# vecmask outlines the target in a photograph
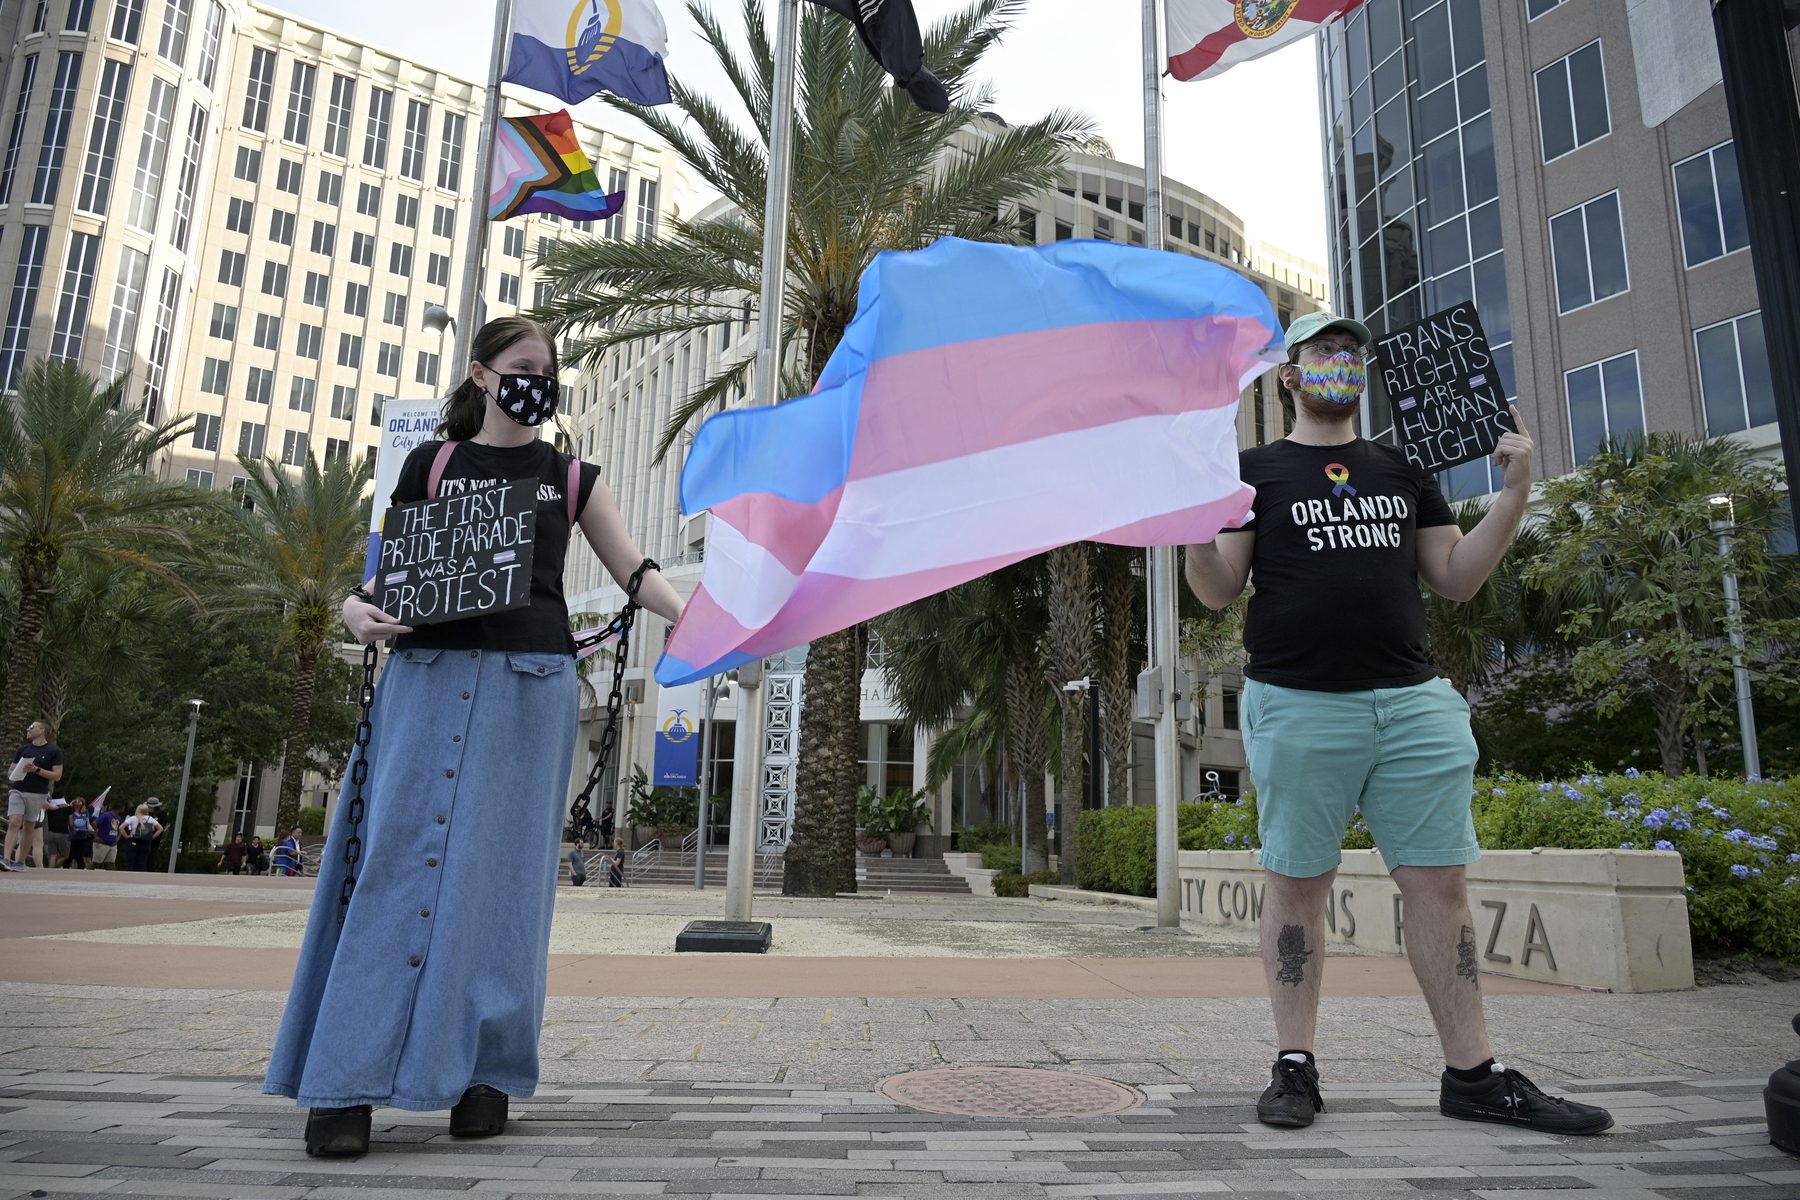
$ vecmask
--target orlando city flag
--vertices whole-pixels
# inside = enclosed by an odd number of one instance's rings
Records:
[[[566,110],[551,114],[502,118],[496,129],[489,186],[488,219],[499,222],[524,213],[549,213],[574,221],[608,218],[618,212],[624,203],[624,192],[604,193],[592,165],[577,141],[571,116]]]
[[[1360,7],[1365,0],[1167,0],[1166,16],[1169,73],[1181,81],[1212,77],[1243,61],[1253,59],[1299,39]]]
[[[510,50],[504,81],[554,95],[568,103],[578,103],[603,90],[644,106],[668,103],[671,98],[662,59],[667,49],[667,31],[654,0],[518,0],[514,12]]]

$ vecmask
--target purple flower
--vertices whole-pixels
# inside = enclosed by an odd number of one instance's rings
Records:
[[[1752,835],[1748,840],[1748,844],[1755,849],[1767,851],[1777,850],[1779,843],[1775,838],[1764,835]]]
[[[1565,799],[1573,802],[1577,802],[1585,800],[1586,796],[1572,787],[1565,785],[1564,790]]]
[[[1752,835],[1741,828],[1734,828],[1723,835],[1726,841],[1734,843],[1743,843],[1749,841]]]
[[[1641,777],[1641,772],[1634,767],[1628,767],[1623,773],[1626,778],[1635,780]]]
[[[1545,782],[1540,784],[1540,793],[1548,794],[1552,789],[1552,784]]]
[[[1237,835],[1228,833],[1223,840],[1227,846],[1235,845]]]
[[[1800,853],[1791,853],[1787,856],[1786,861],[1791,864],[1796,863],[1800,863]]]
[[[1788,876],[1783,882],[1783,887],[1793,887],[1800,878],[1800,877],[1794,876]]]
[[[1619,849],[1626,850],[1635,849],[1635,843],[1630,842],[1620,843]]]
[[[1770,801],[1766,798],[1758,799],[1758,806],[1761,808],[1766,809],[1770,807]]]
[[[1666,840],[1659,840],[1655,844],[1654,849],[1661,851],[1671,851],[1675,849],[1672,843]]]
[[[1732,875],[1740,879],[1749,877],[1751,873],[1750,869],[1747,865],[1741,864],[1733,864],[1730,868]]]
[[[1642,818],[1643,827],[1659,831],[1669,821],[1669,814],[1667,810],[1659,807],[1654,809]]]
[[[1684,816],[1678,815],[1671,820],[1671,828],[1677,831],[1686,831],[1692,829],[1692,824],[1690,820]]]

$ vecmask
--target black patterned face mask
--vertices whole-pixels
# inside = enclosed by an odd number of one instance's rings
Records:
[[[554,377],[528,374],[496,374],[499,381],[494,399],[504,414],[521,425],[535,427],[548,421],[556,413],[559,396],[559,383]]]

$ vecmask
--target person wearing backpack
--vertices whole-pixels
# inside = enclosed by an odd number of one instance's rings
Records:
[[[152,851],[156,840],[161,832],[161,825],[150,814],[148,804],[140,804],[132,817],[128,818],[124,824],[123,831],[125,842],[125,870],[147,872],[151,870]]]
[[[78,796],[71,807],[69,821],[69,853],[62,866],[71,869],[88,869],[94,842],[93,823],[88,798]]]

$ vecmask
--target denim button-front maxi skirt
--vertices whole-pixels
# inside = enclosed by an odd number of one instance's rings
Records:
[[[484,1084],[513,1096],[530,1096],[539,1080],[538,1051],[563,812],[576,734],[578,678],[570,655],[414,648],[393,653],[378,687],[373,711],[362,850],[351,903],[339,927],[350,787],[348,779],[335,811],[298,965],[263,1089],[313,1107],[384,1105],[422,1111],[448,1109],[473,1085]]]

